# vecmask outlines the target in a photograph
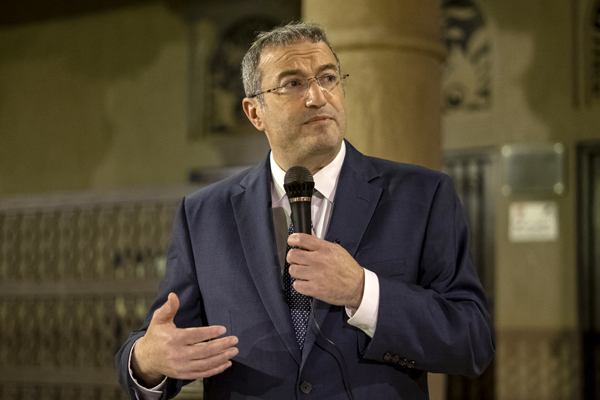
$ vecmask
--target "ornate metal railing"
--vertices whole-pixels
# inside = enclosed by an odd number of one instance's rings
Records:
[[[113,365],[114,355],[130,331],[139,327],[156,292],[159,280],[164,275],[166,251],[170,238],[174,213],[180,197],[194,189],[188,187],[173,190],[126,193],[60,195],[0,199],[0,399],[20,400],[69,399],[125,399],[125,395],[118,386]]]

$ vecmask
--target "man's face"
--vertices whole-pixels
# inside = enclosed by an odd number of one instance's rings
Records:
[[[311,80],[305,95],[299,98],[293,98],[277,91],[263,94],[266,107],[261,107],[256,99],[244,99],[244,110],[253,124],[266,134],[276,162],[285,170],[294,165],[303,165],[315,172],[332,161],[338,153],[346,131],[346,116],[344,92],[341,83],[330,92],[323,91],[315,80]],[[306,79],[337,71],[337,63],[332,52],[324,42],[301,42],[288,46],[263,50],[259,66],[263,76],[262,90],[278,87],[295,78]]]

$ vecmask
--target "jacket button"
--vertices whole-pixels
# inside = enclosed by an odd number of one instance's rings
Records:
[[[409,363],[408,361],[407,367],[409,368],[413,368],[415,367],[415,363],[414,361],[410,361]]]
[[[403,366],[407,366],[408,362],[409,361],[405,358],[402,358],[399,363],[399,365]]]
[[[393,355],[389,352],[388,352],[384,354],[383,359],[386,362],[391,362],[393,357]]]
[[[400,356],[396,355],[395,354],[392,358],[392,363],[397,364],[400,362]]]
[[[305,394],[309,394],[311,392],[312,388],[312,384],[306,381],[305,381],[300,384],[300,388],[301,392]]]

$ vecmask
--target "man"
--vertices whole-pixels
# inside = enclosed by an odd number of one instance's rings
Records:
[[[485,298],[469,254],[466,221],[449,177],[437,172],[362,155],[343,139],[346,131],[345,96],[340,64],[320,27],[297,22],[260,35],[243,60],[243,78],[247,97],[243,102],[244,112],[257,129],[266,133],[272,151],[263,164],[202,189],[183,199],[177,216],[165,276],[141,331],[132,333],[116,358],[121,383],[132,398],[165,398],[174,396],[187,380],[204,378],[205,399],[287,399],[305,396],[320,399],[428,399],[427,372],[480,375],[493,356],[494,344]],[[294,233],[287,237],[290,209],[283,185],[285,170],[298,165],[308,168],[316,180],[312,208],[313,235]],[[304,319],[297,316],[296,301],[303,304]]]

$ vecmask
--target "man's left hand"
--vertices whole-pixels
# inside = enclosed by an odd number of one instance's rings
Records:
[[[293,285],[296,291],[302,294],[313,297],[333,305],[345,306],[355,311],[361,303],[364,289],[364,270],[343,247],[307,234],[295,233],[288,237],[288,244],[294,248],[290,249],[287,256],[287,260],[290,265],[289,274],[296,279]]]

